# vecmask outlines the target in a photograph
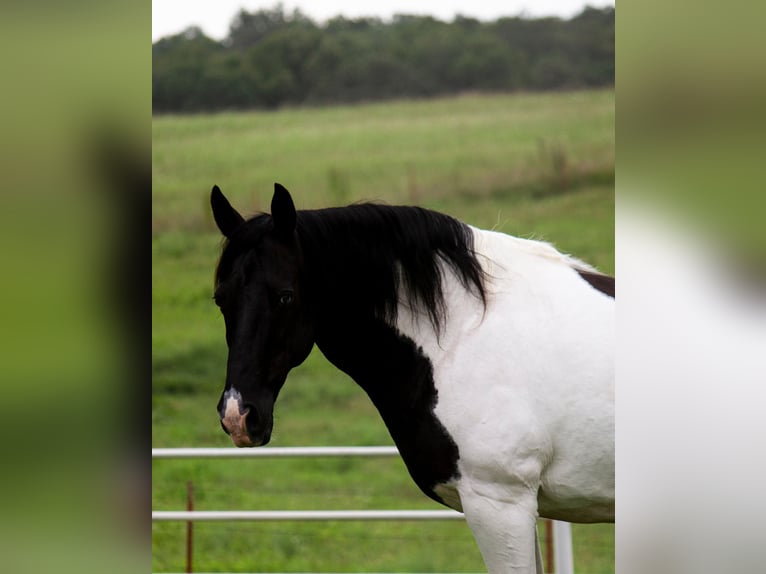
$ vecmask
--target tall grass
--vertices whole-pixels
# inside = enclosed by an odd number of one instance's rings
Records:
[[[415,203],[462,194],[485,196],[549,184],[551,180],[576,187],[594,180],[611,183],[614,161],[614,96],[612,91],[480,96],[342,107],[182,117],[159,117],[153,123],[154,212],[153,223],[155,232],[171,229],[212,229],[206,200],[212,183],[216,183],[239,205],[251,212],[267,208],[274,180],[295,191],[302,207],[319,207],[364,199],[403,203]],[[564,168],[567,181],[559,181]]]

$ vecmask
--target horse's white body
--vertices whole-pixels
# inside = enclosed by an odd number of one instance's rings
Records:
[[[541,573],[535,521],[538,516],[575,522],[605,522],[614,520],[614,299],[592,287],[575,270],[594,270],[540,242],[524,240],[493,232],[474,229],[475,249],[489,278],[486,312],[478,299],[468,294],[451,272],[444,270],[444,291],[448,312],[446,328],[437,336],[427,317],[402,304],[396,328],[417,343],[432,362],[438,398],[435,413],[459,448],[459,479],[437,487],[436,491],[449,505],[464,512],[490,572]]]

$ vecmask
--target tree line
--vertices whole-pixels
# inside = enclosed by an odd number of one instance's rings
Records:
[[[208,37],[196,26],[179,34],[159,39],[152,47],[153,112],[198,112],[228,109],[271,108],[287,105],[343,103],[404,97],[425,97],[473,91],[556,90],[614,85],[614,8],[586,8],[572,19],[505,17],[489,22],[458,16],[450,23],[427,16],[396,15],[389,23],[376,18],[333,18],[320,26],[298,10],[288,13],[279,5],[273,8],[251,12],[241,10],[231,22],[228,36],[220,42]]]

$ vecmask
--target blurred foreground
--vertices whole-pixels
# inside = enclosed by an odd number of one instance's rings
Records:
[[[736,10],[710,3],[647,3],[624,5],[618,18],[618,87],[616,265],[619,286],[617,380],[617,569],[624,574],[652,572],[680,574],[747,573],[764,570],[766,532],[762,523],[766,508],[762,487],[766,463],[766,390],[766,237],[763,162],[764,94],[766,82],[762,60],[763,35],[758,28],[764,9],[739,3]]]
[[[3,79],[0,146],[0,170],[3,190],[0,196],[0,261],[0,324],[3,448],[0,533],[3,571],[22,573],[59,572],[63,573],[148,571],[149,431],[140,419],[148,398],[149,271],[144,258],[150,244],[145,230],[150,211],[150,84],[149,7],[123,2],[22,3],[4,7],[0,25]]]

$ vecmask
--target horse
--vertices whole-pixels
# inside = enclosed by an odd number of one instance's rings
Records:
[[[381,415],[415,484],[431,499],[463,513],[490,573],[543,573],[536,524],[537,516],[578,523],[614,522],[614,279],[545,243],[476,228],[447,215],[415,206],[394,206],[364,203],[316,210],[297,210],[289,191],[275,183],[270,213],[244,220],[215,185],[210,196],[213,218],[225,238],[215,274],[214,300],[223,314],[228,352],[225,386],[217,406],[221,425],[237,447],[265,446],[271,438],[274,405],[290,370],[303,362],[315,344],[330,362],[353,379],[365,391]]]

